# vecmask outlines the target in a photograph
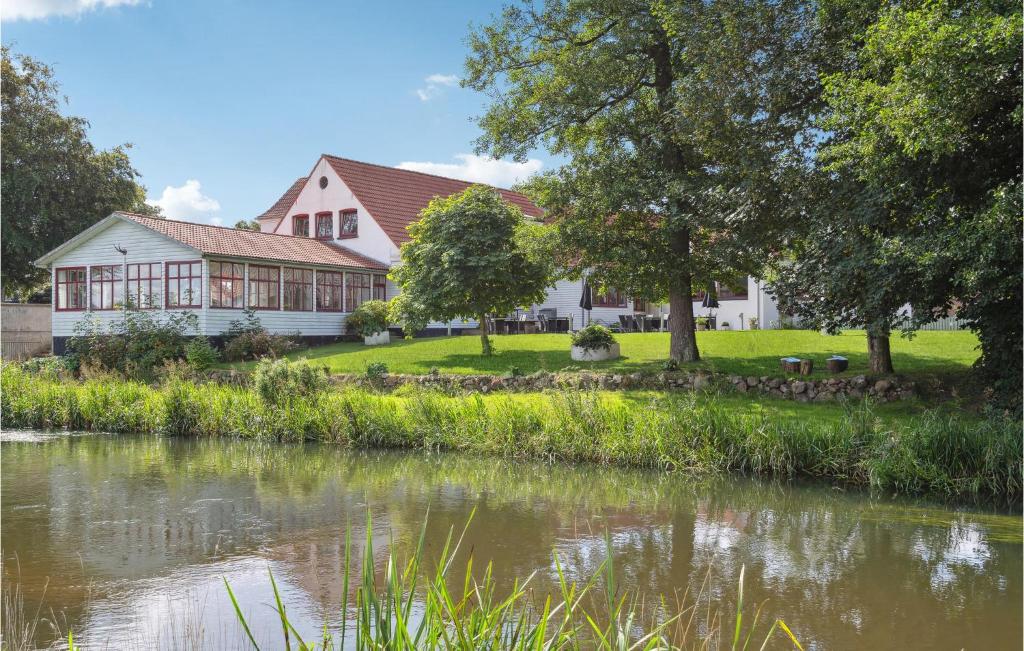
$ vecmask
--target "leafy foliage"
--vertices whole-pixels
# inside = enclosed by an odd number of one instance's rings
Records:
[[[74,334],[67,342],[69,356],[76,368],[89,367],[97,369],[116,372],[132,378],[148,379],[165,361],[185,359],[190,337],[198,331],[198,318],[194,312],[185,311],[160,313],[149,311],[128,310],[124,312],[122,318],[116,319],[105,325],[95,316],[83,318],[75,326]]]
[[[522,211],[504,201],[498,191],[482,186],[472,186],[461,193],[445,198],[435,198],[421,214],[421,219],[410,226],[411,241],[403,245],[401,251],[402,262],[392,272],[391,277],[401,288],[402,292],[394,310],[407,333],[419,330],[432,320],[445,321],[468,316],[477,317],[481,324],[483,355],[490,355],[491,347],[484,325],[488,314],[506,314],[520,306],[541,302],[552,282],[554,264],[548,248],[545,227],[526,221]]]
[[[379,300],[371,300],[363,303],[352,312],[346,319],[346,325],[348,329],[354,331],[364,337],[371,336],[386,330],[389,325],[389,306],[387,302]]]
[[[33,261],[116,210],[127,210],[155,215],[157,211],[145,203],[145,192],[128,157],[129,144],[98,152],[87,138],[88,123],[82,118],[62,115],[59,88],[48,66],[30,57],[15,55],[5,45],[2,49],[2,100],[0,170],[3,178],[0,269],[5,294],[29,295],[48,280],[47,272],[32,265]]]
[[[210,368],[220,360],[220,353],[210,342],[206,337],[195,337],[185,346],[185,360],[194,371],[204,371]]]
[[[302,347],[298,332],[290,335],[284,334],[269,334],[263,326],[254,309],[246,308],[241,319],[233,320],[225,332],[224,358],[229,361],[257,360],[266,357],[279,358]]]
[[[327,367],[313,365],[304,359],[294,362],[282,359],[264,359],[259,362],[251,380],[254,390],[266,404],[275,405],[285,404],[293,400],[307,398],[325,390],[328,386]]]
[[[569,275],[588,274],[596,287],[614,288],[640,298],[658,300],[668,297],[672,313],[670,356],[687,362],[699,359],[693,328],[692,293],[715,279],[726,281],[759,270],[765,251],[777,241],[770,234],[793,213],[789,190],[805,168],[806,116],[817,80],[810,63],[815,33],[807,28],[810,13],[803,2],[746,3],[687,1],[564,0],[537,7],[528,2],[506,8],[499,20],[472,33],[465,85],[492,93],[493,100],[479,123],[484,132],[477,146],[495,156],[522,156],[538,145],[569,159],[563,167],[531,182],[526,189],[554,218]]]
[[[587,350],[608,349],[615,343],[615,339],[612,333],[607,327],[597,324],[591,324],[572,334],[572,345]]]

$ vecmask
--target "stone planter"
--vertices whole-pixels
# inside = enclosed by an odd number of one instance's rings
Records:
[[[385,345],[390,343],[390,334],[387,330],[371,335],[363,337],[364,341],[364,345],[370,346],[379,345]]]
[[[620,354],[620,345],[617,343],[613,343],[607,348],[587,349],[575,346],[571,346],[571,358],[575,361],[600,361],[619,358]]]
[[[781,368],[784,373],[791,373],[795,374],[800,372],[800,359],[793,357],[780,358],[780,364]]]

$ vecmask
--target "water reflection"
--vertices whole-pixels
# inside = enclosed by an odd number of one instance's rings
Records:
[[[1,459],[4,574],[7,581],[19,577],[29,605],[42,600],[85,641],[98,644],[137,640],[149,646],[180,647],[198,636],[214,647],[243,646],[220,580],[226,576],[267,641],[276,634],[266,570],[271,566],[285,594],[291,616],[308,632],[339,620],[344,531],[351,524],[357,554],[365,533],[367,508],[375,539],[409,547],[418,535],[428,508],[427,558],[437,556],[452,525],[460,529],[474,507],[477,511],[463,546],[479,567],[491,559],[502,582],[538,571],[538,589],[548,590],[554,582],[553,548],[571,577],[587,579],[605,557],[607,530],[622,583],[654,596],[699,586],[711,571],[710,591],[728,608],[741,565],[746,565],[748,601],[770,599],[763,617],[783,616],[809,648],[1019,648],[1021,644],[1022,553],[1019,516],[944,509],[906,502],[880,501],[827,488],[725,479],[699,481],[653,473],[541,465],[449,455],[350,453],[326,447],[98,436],[41,438],[5,433]],[[384,544],[374,550],[383,559]]]

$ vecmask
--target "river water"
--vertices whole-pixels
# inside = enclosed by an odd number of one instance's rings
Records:
[[[274,445],[232,441],[4,432],[1,453],[3,573],[6,590],[20,589],[27,615],[40,611],[34,642],[42,646],[71,631],[88,648],[245,648],[222,581],[228,579],[264,648],[276,648],[280,638],[267,571],[272,570],[298,630],[312,633],[341,621],[343,534],[350,525],[355,541],[364,539],[368,509],[379,556],[389,538],[404,546],[417,538],[426,518],[426,556],[437,555],[451,527],[461,528],[475,509],[462,549],[478,569],[491,560],[501,583],[536,572],[534,590],[554,590],[553,550],[572,578],[586,580],[606,556],[606,531],[622,585],[649,597],[694,592],[707,580],[704,595],[727,611],[734,603],[739,568],[746,566],[745,603],[767,601],[762,618],[783,617],[807,649],[1019,649],[1022,645],[1022,522],[1019,514],[881,498],[831,487],[733,478],[696,479],[652,472],[528,463],[448,454],[353,452],[326,446]]]

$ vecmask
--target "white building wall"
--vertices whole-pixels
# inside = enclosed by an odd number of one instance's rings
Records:
[[[293,216],[303,214],[309,214],[311,233],[315,230],[315,213],[330,211],[332,215],[335,242],[361,254],[390,265],[399,259],[398,248],[381,228],[325,159],[321,157],[293,205],[278,225],[274,233],[292,235]],[[358,237],[337,239],[340,232],[339,212],[346,209],[356,209],[358,216]],[[327,188],[321,189],[319,180],[324,175],[328,180]]]
[[[51,264],[51,279],[55,281],[56,269],[62,267],[85,267],[102,265],[167,262],[198,260],[202,256],[194,250],[140,225],[123,221],[114,221],[111,225],[87,241],[67,252]],[[123,310],[83,311],[57,311],[57,301],[52,300],[52,333],[54,337],[73,336],[75,325],[85,317],[95,317],[102,325],[123,319]],[[200,330],[203,326],[203,310],[193,309],[200,321]],[[124,257],[114,249],[116,245],[128,250]],[[161,303],[163,299],[164,283],[161,281]],[[153,310],[160,315],[166,315],[165,310]],[[165,263],[162,276],[166,277]],[[87,280],[90,275],[87,269]]]

